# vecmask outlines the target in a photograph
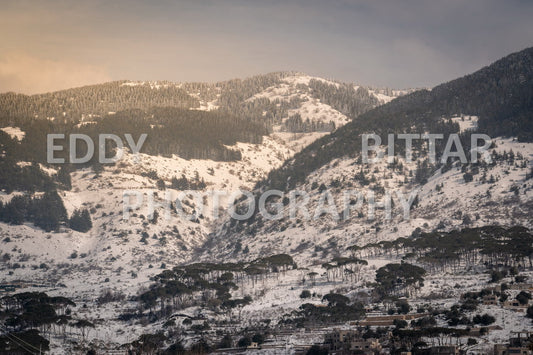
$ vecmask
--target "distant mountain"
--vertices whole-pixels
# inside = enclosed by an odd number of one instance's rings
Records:
[[[193,221],[183,220],[173,213],[171,221],[149,219],[146,205],[127,221],[122,220],[124,190],[153,191],[158,199],[185,189],[234,191],[242,188],[250,190],[271,171],[310,143],[354,119],[363,112],[407,92],[388,89],[372,89],[292,72],[282,72],[216,83],[183,83],[122,81],[31,96],[11,94],[0,95],[0,139],[0,231],[4,238],[15,241],[23,254],[34,260],[47,260],[51,267],[72,259],[70,254],[91,255],[75,261],[94,271],[95,280],[115,268],[124,268],[135,274],[139,262],[158,263],[193,259],[195,249],[201,247],[220,222],[206,214]],[[84,133],[96,140],[98,133],[113,133],[124,139],[124,133],[131,133],[136,141],[142,133],[149,134],[137,159],[127,151],[123,160],[113,164],[98,164],[94,159],[87,164],[71,165],[67,164],[55,165],[46,163],[46,137],[47,133]],[[54,236],[46,248],[34,248],[38,239],[48,237],[48,231]],[[11,279],[28,276],[27,270],[14,270]],[[68,157],[67,140],[58,140],[66,148],[55,157]],[[0,243],[0,253],[8,253],[11,247],[8,243]],[[191,200],[187,208],[193,208],[195,202]],[[78,153],[85,153],[83,145]],[[0,269],[9,265],[1,264]]]
[[[365,88],[351,84],[329,81],[295,72],[275,72],[242,79],[236,79],[214,83],[176,83],[165,81],[142,82],[124,80],[63,90],[44,94],[26,95],[9,92],[0,94],[0,119],[31,119],[40,118],[61,121],[77,121],[129,109],[149,109],[155,107],[169,107],[203,109],[222,108],[237,115],[245,115],[249,118],[257,118],[265,116],[261,109],[267,109],[267,118],[275,118],[276,114],[271,102],[266,102],[267,95],[262,95],[263,100],[249,99],[269,88],[301,85],[299,89],[335,108],[352,118],[374,106],[404,93],[398,90]],[[294,96],[292,106],[296,105],[298,100]],[[287,101],[279,98],[276,103]]]
[[[227,147],[239,142],[260,143],[262,137],[276,130],[289,133],[329,132],[392,97],[382,93],[351,84],[335,82],[291,72],[278,72],[242,79],[238,79],[215,83],[185,83],[120,81],[31,96],[10,93],[0,94],[0,127],[19,127],[26,134],[21,141],[20,159],[44,163],[45,139],[47,133],[67,132],[88,134],[128,132],[132,134],[148,133],[148,138],[144,152],[155,155],[168,155],[173,153],[185,158],[211,159],[224,161],[241,159],[238,154]],[[394,96],[402,95],[402,91],[384,90]]]
[[[286,162],[284,166],[270,174],[265,186],[283,188],[303,182],[310,173],[336,158],[355,153],[360,147],[360,135],[369,131],[385,137],[388,133],[423,132],[435,132],[444,133],[455,129],[440,119],[445,116],[449,117],[462,114],[479,116],[479,131],[494,137],[501,136],[514,136],[523,141],[533,142],[533,47],[510,55],[474,73],[438,86],[430,90],[422,90],[414,92],[360,115],[357,120],[351,122],[327,136],[315,142],[292,159]]]
[[[318,262],[329,254],[335,256],[351,245],[361,245],[408,236],[415,233],[491,224],[515,225],[522,224],[530,226],[533,209],[533,170],[531,158],[533,153],[533,47],[506,57],[474,73],[438,86],[430,90],[421,90],[405,95],[364,113],[331,133],[317,140],[285,162],[281,167],[270,172],[266,179],[256,185],[256,198],[264,191],[277,189],[287,193],[282,201],[272,200],[270,206],[273,210],[275,202],[283,202],[283,218],[275,220],[265,219],[256,208],[252,218],[243,221],[229,220],[206,245],[206,249],[222,258],[238,257],[237,251],[248,245],[251,257],[267,252],[289,252],[310,263]],[[387,145],[387,134],[412,133],[438,133],[447,138],[452,133],[459,133],[463,149],[469,154],[471,132],[485,133],[494,139],[490,152],[493,162],[463,163],[454,158],[445,164],[428,160],[428,145],[420,140],[413,142],[414,155],[418,158],[411,162],[405,161],[404,140],[397,139],[394,144],[396,155],[392,163],[363,164],[361,155],[362,133],[374,133],[382,137],[382,144]],[[363,206],[346,218],[335,219],[327,214],[322,218],[307,220],[300,215],[289,219],[288,192],[292,190],[306,191],[309,201],[298,198],[299,203],[305,203],[312,216],[317,207],[324,203],[320,198],[322,191],[329,190],[338,208],[342,207],[343,193],[354,189],[364,194],[370,190],[375,192],[374,200],[382,203],[386,191],[399,191],[405,194],[417,190],[418,194],[409,219],[404,220],[399,213],[399,201],[393,199],[393,217],[389,220],[383,219],[383,205],[377,208],[377,218],[368,218],[367,203],[370,197],[364,196]],[[440,157],[448,139],[436,141],[436,156]],[[350,205],[356,205],[356,198],[351,198]],[[384,146],[379,149],[386,154],[388,148]]]

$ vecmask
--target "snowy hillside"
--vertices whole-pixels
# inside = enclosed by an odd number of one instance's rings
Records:
[[[297,261],[307,264],[320,261],[327,256],[336,256],[349,246],[356,244],[362,246],[367,244],[409,236],[416,230],[428,232],[435,230],[447,230],[491,224],[532,226],[531,217],[533,210],[533,180],[530,176],[533,154],[533,143],[521,143],[509,138],[495,138],[496,147],[490,150],[495,163],[476,168],[471,182],[465,181],[465,172],[458,163],[445,172],[441,169],[432,174],[423,185],[415,181],[417,162],[407,163],[404,157],[399,156],[394,166],[387,164],[386,159],[376,164],[360,165],[361,157],[336,159],[310,175],[306,183],[298,186],[298,190],[306,191],[310,197],[305,206],[311,217],[307,221],[300,212],[294,219],[289,218],[289,205],[283,209],[283,218],[276,221],[267,221],[261,218],[250,224],[244,223],[241,231],[228,240],[226,226],[219,231],[219,236],[209,245],[221,248],[215,253],[223,258],[242,256],[233,252],[237,240],[250,250],[250,258],[268,252],[289,252],[295,255]],[[334,200],[337,215],[328,213],[318,218],[312,218],[321,203],[320,185],[329,190]],[[398,190],[406,197],[416,189],[419,203],[411,210],[408,220],[404,218],[400,202],[395,194]],[[385,217],[383,206],[385,190],[392,194],[393,207],[390,220]],[[344,200],[345,192],[352,190],[349,218],[343,220]],[[375,193],[376,208],[374,218],[370,217],[368,200],[370,191]],[[357,204],[357,192],[361,193],[365,199]],[[366,180],[360,181],[361,171]],[[387,148],[382,146],[384,154]]]
[[[17,225],[0,224],[2,239],[11,240],[0,244],[2,254],[9,255],[9,263],[2,265],[5,271],[16,263],[23,264],[2,278],[3,283],[21,279],[30,279],[35,281],[68,283],[76,279],[72,274],[62,275],[58,268],[80,268],[86,275],[84,279],[89,290],[108,287],[102,280],[121,274],[150,275],[157,271],[143,270],[143,266],[151,264],[155,267],[178,260],[185,262],[194,257],[193,250],[203,246],[220,221],[213,220],[212,213],[206,213],[194,222],[185,220],[173,214],[171,220],[164,220],[164,210],[159,210],[159,221],[149,221],[147,195],[154,193],[156,203],[161,203],[167,193],[158,189],[157,182],[162,179],[174,201],[178,191],[171,186],[173,178],[202,179],[206,185],[202,192],[252,190],[257,182],[265,178],[267,174],[304,147],[328,132],[288,132],[281,128],[283,121],[292,115],[299,114],[302,118],[318,122],[334,122],[337,128],[349,121],[348,117],[312,96],[308,84],[312,79],[335,87],[340,84],[322,79],[301,74],[285,76],[278,85],[270,86],[246,99],[251,103],[260,98],[266,98],[275,105],[284,102],[293,104],[281,119],[270,136],[265,136],[261,144],[239,143],[228,148],[238,151],[243,158],[235,161],[223,162],[206,159],[184,159],[176,155],[167,157],[142,154],[136,156],[126,153],[124,158],[115,165],[104,167],[102,172],[95,173],[91,167],[71,172],[72,190],[59,192],[69,216],[77,209],[86,209],[90,211],[93,227],[89,232],[82,233],[64,228],[59,232],[46,233],[28,223]],[[218,99],[225,89],[223,84],[206,84],[196,91],[196,84],[178,84],[167,82],[129,82],[121,82],[120,87],[166,90],[172,88],[183,90],[200,102],[199,110],[215,110],[219,108]],[[143,206],[127,221],[122,219],[123,193],[127,190],[146,192]],[[17,127],[7,126],[1,129],[19,141],[24,138],[25,132]],[[12,197],[23,193],[15,191],[0,194],[1,201],[8,203]],[[58,169],[40,164],[41,168],[50,176],[57,174]],[[224,215],[228,200],[222,197],[220,214]],[[32,269],[32,265],[46,264],[46,268]],[[87,113],[83,116],[94,118],[93,114]]]
[[[102,99],[96,106],[74,89],[39,99],[52,102],[67,98],[80,105],[32,107],[43,116],[62,109],[64,120],[9,119],[0,130],[3,185],[0,194],[0,289],[8,295],[26,291],[68,298],[75,302],[46,328],[53,354],[86,353],[90,348],[104,351],[158,345],[145,351],[180,344],[188,348],[209,338],[209,347],[227,348],[249,338],[265,342],[263,350],[248,349],[249,353],[294,353],[313,344],[323,344],[326,335],[339,329],[355,330],[373,317],[390,317],[390,326],[401,327],[391,319],[406,313],[413,329],[419,317],[443,329],[455,321],[448,311],[464,301],[464,295],[480,298],[498,281],[500,303],[464,309],[459,331],[469,333],[478,320],[493,324],[489,334],[477,329],[480,342],[472,345],[470,338],[457,341],[460,346],[486,353],[493,343],[506,341],[512,331],[527,329],[525,307],[518,310],[503,305],[507,297],[520,298],[521,287],[533,276],[528,229],[533,227],[533,143],[508,136],[495,137],[488,151],[492,161],[462,164],[454,159],[443,163],[429,162],[427,143],[414,144],[413,160],[409,162],[402,149],[390,160],[366,163],[358,147],[363,132],[385,133],[392,126],[396,133],[434,130],[460,134],[464,143],[469,134],[486,131],[487,119],[475,110],[467,114],[448,103],[441,105],[440,96],[428,100],[429,91],[374,89],[293,73],[274,73],[225,83],[116,82],[102,88],[83,88]],[[39,137],[56,129],[93,134],[102,127],[114,130],[126,127],[135,134],[145,129],[152,135],[148,151],[135,154],[128,148],[119,149],[124,157],[112,165],[91,162],[75,168],[45,163],[38,148],[45,141]],[[246,210],[242,191],[253,191],[257,197],[267,189],[286,194],[278,199],[267,200],[267,210],[279,208],[283,216],[272,221],[258,213],[240,222],[228,215]],[[436,235],[442,239],[475,235],[472,249],[455,251],[453,243],[439,245],[449,253],[441,260],[423,240]],[[407,270],[421,276],[390,287],[379,278],[387,267],[412,268]],[[488,236],[510,250],[509,255],[475,243]],[[92,226],[83,232],[74,218],[84,211]],[[47,208],[59,215],[54,227],[47,229]],[[503,242],[512,237],[525,251],[511,248]],[[453,106],[453,114],[434,114],[435,107],[445,110]],[[152,108],[146,106],[151,100],[170,105]],[[389,146],[377,146],[377,153],[387,154]],[[185,190],[194,190],[179,202],[176,200]],[[119,87],[116,98],[107,89]],[[212,197],[222,191],[218,205]],[[5,306],[13,300],[2,297]]]
[[[478,226],[491,224],[531,226],[532,202],[531,158],[533,153],[531,134],[531,101],[530,90],[525,88],[524,83],[533,78],[531,63],[533,52],[531,48],[510,55],[478,71],[427,90],[413,92],[360,115],[335,131],[307,147],[280,168],[272,171],[256,191],[257,197],[265,191],[276,189],[287,193],[277,201],[273,199],[267,208],[277,209],[277,204],[282,203],[283,219],[272,220],[258,213],[249,221],[242,223],[226,223],[209,244],[230,257],[236,257],[235,246],[246,245],[255,256],[271,250],[290,252],[302,261],[309,262],[311,257],[319,259],[329,254],[334,255],[350,245],[361,245],[408,236],[424,231],[456,229],[461,226]],[[399,152],[408,149],[398,134],[439,134],[445,139],[432,148],[427,142],[414,144],[413,162],[407,162],[404,154],[396,154],[392,162],[364,163],[362,138],[368,133],[376,135],[385,143],[391,133],[396,138],[394,148]],[[490,147],[492,162],[471,163],[468,159],[440,161],[440,155],[455,144],[448,138],[457,133],[461,146],[468,147],[474,144],[469,136],[476,132],[491,136],[494,144]],[[295,200],[304,204],[311,215],[320,218],[306,218],[305,213],[289,219],[291,200],[289,192],[300,189],[307,193],[309,201],[299,197]],[[405,198],[417,191],[409,218],[404,219],[402,199],[396,198],[398,192]],[[391,218],[387,218],[384,195],[393,194]],[[439,161],[431,162],[428,158],[431,148],[439,151]],[[373,219],[368,208],[372,199],[376,202]],[[347,195],[350,190],[360,191],[363,198]],[[347,206],[351,213],[348,217],[341,215]],[[388,147],[381,147],[381,151],[388,154]]]

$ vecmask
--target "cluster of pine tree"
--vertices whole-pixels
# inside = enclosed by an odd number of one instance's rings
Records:
[[[132,108],[147,109],[154,106],[187,108],[199,106],[198,100],[192,97],[184,90],[170,83],[163,83],[158,89],[154,89],[148,84],[132,86],[125,85],[126,81],[117,81],[102,84],[87,86],[31,96],[12,93],[0,94],[0,117],[29,119],[40,118],[44,119],[51,118],[60,121],[77,121],[89,115],[100,115]]]
[[[467,267],[474,265],[483,265],[497,269],[513,266],[533,266],[533,246],[531,242],[533,235],[530,229],[521,226],[505,227],[489,225],[483,227],[454,230],[447,232],[414,233],[408,238],[402,237],[392,241],[384,241],[366,244],[357,250],[361,251],[365,250],[371,253],[376,252],[386,254],[401,252],[406,254],[405,260],[412,258],[418,262],[429,266],[429,269],[441,269]]]
[[[308,118],[304,121],[299,113],[289,117],[289,118],[283,122],[283,130],[294,133],[322,132],[332,132],[335,128],[335,123],[331,121],[327,122],[324,122],[316,120],[311,120]]]
[[[60,197],[56,191],[49,191],[39,196],[31,197],[28,195],[19,195],[15,196],[5,205],[0,203],[0,214],[2,222],[13,224],[21,224],[27,221],[33,222],[35,226],[39,227],[48,232],[59,229],[60,226],[66,223],[67,219],[67,212]]]
[[[89,135],[95,143],[95,154],[90,164],[93,164],[98,157],[98,136],[102,133],[111,133],[123,138],[125,133],[131,134],[136,141],[141,134],[147,134],[147,138],[141,149],[142,153],[168,156],[175,154],[187,159],[210,159],[220,161],[232,161],[241,159],[240,152],[227,147],[233,145],[237,142],[262,143],[262,135],[269,134],[265,124],[241,118],[220,110],[210,111],[190,110],[171,107],[155,107],[147,110],[131,109],[94,119],[93,124],[79,125],[73,122],[52,122],[45,120],[26,121],[22,120],[0,120],[0,124],[7,125],[11,124],[21,128],[26,134],[22,142],[15,142],[5,135],[0,135],[0,144],[6,143],[6,155],[14,161],[36,161],[46,164],[47,134],[62,132],[66,137],[73,132]],[[55,145],[63,145],[63,151],[55,151],[55,157],[68,159],[68,139],[55,141]],[[86,149],[86,143],[82,142],[77,148],[78,156],[84,156]],[[114,147],[112,141],[107,141],[106,151],[111,152]]]
[[[257,110],[256,115],[249,111],[252,106],[246,106],[245,101],[254,95],[272,86],[279,84],[282,80],[284,78],[292,74],[289,72],[277,72],[264,75],[259,75],[244,79],[236,79],[218,83],[215,85],[221,89],[221,93],[217,103],[222,107],[239,116],[252,114],[252,117],[258,118],[262,116],[262,111],[260,114]]]
[[[199,177],[197,171],[193,179],[187,179],[185,175],[183,175],[179,178],[173,177],[171,181],[171,188],[181,191],[188,190],[202,190],[206,188],[206,184],[204,179]]]
[[[3,311],[4,324],[0,338],[0,354],[18,354],[39,353],[48,351],[50,343],[48,339],[54,333],[65,337],[67,326],[79,328],[90,326],[94,327],[91,322],[81,319],[74,319],[72,315],[72,308],[77,306],[70,298],[59,296],[53,297],[41,292],[23,292],[12,295],[6,295],[0,299],[0,305]]]
[[[77,208],[73,213],[69,220],[69,227],[74,230],[84,233],[88,231],[92,228],[92,223],[89,212],[87,209],[78,210]]]
[[[54,188],[54,181],[40,169],[37,163],[35,163],[25,166],[21,166],[9,158],[0,157],[0,186],[6,193],[10,193],[13,191],[39,191],[50,190]]]
[[[352,119],[371,109],[379,104],[377,98],[366,89],[361,87],[355,88],[352,84],[338,83],[336,85],[327,83],[313,78],[309,83],[309,87],[311,91],[312,96],[329,105]]]
[[[28,194],[14,196],[10,201],[4,204],[0,200],[0,221],[16,225],[22,224],[25,222],[33,222],[35,226],[39,227],[47,232],[56,231],[63,225],[67,226],[76,231],[85,232],[92,228],[92,223],[88,209],[76,210],[69,219],[62,200],[57,191],[51,190],[41,194],[37,194],[33,197]]]

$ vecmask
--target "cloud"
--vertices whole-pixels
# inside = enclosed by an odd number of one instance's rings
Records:
[[[94,84],[109,81],[110,77],[104,68],[92,65],[70,61],[53,60],[40,58],[23,53],[8,53],[10,54],[0,55],[0,92],[13,91],[26,94],[42,93],[79,86]]]
[[[360,0],[295,0],[290,2],[279,0],[254,1],[246,0],[191,0],[146,2],[141,0],[93,1],[83,2],[74,6],[63,0],[4,0],[0,17],[0,33],[9,34],[0,38],[0,91],[39,92],[94,83],[111,79],[193,81],[216,81],[280,70],[294,70],[361,84],[397,87],[430,87],[476,70],[512,52],[531,46],[533,1],[515,0],[458,0],[435,2],[420,0],[407,0],[403,2]],[[25,53],[6,56],[1,53]]]

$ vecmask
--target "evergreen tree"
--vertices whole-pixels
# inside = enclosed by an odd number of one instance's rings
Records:
[[[62,166],[59,170],[57,176],[57,180],[65,190],[71,190],[72,187],[71,182],[70,169],[65,166]]]
[[[34,224],[48,232],[58,229],[61,224],[67,221],[67,212],[60,197],[56,191],[49,192],[46,192],[41,198],[37,198],[33,200],[31,212]]]
[[[23,223],[28,213],[28,209],[30,208],[30,201],[29,197],[25,195],[19,196],[14,196],[9,203],[4,206],[1,216],[2,221],[13,224],[19,225]]]
[[[88,231],[92,228],[92,223],[89,212],[86,208],[82,210],[75,210],[69,220],[69,227],[74,230],[84,233]]]

